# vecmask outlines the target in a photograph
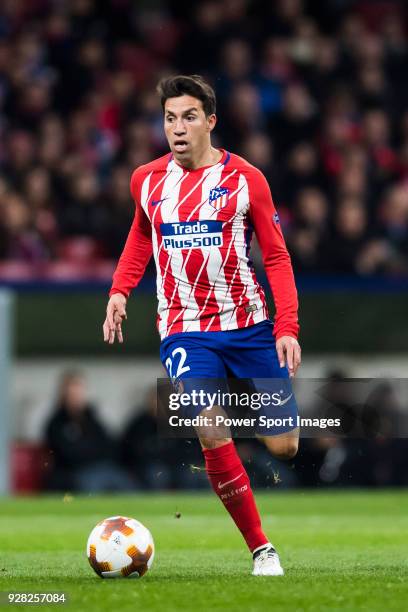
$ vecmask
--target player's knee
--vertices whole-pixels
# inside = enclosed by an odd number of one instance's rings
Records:
[[[274,455],[277,459],[284,460],[289,460],[295,457],[298,451],[298,447],[299,443],[298,439],[293,437],[288,437],[290,438],[276,439],[270,438],[265,440],[266,445],[270,453]]]
[[[296,439],[290,439],[286,444],[283,449],[282,456],[281,458],[284,460],[289,460],[295,457],[298,451],[298,440]]]
[[[231,438],[223,438],[219,439],[209,438],[200,438],[200,442],[202,447],[205,449],[212,449],[217,448],[223,446],[231,441]]]

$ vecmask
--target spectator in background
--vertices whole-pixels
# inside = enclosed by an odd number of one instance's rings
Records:
[[[326,373],[325,382],[317,392],[316,415],[341,419],[343,437],[336,436],[326,437],[304,438],[300,451],[295,460],[296,471],[301,486],[353,486],[360,487],[407,486],[408,476],[405,468],[408,446],[408,441],[403,438],[406,408],[400,403],[399,398],[406,400],[405,381],[374,380],[367,384],[367,380],[352,379],[343,368],[336,368]]]
[[[306,487],[313,486],[338,486],[350,484],[342,477],[347,478],[342,471],[343,465],[347,458],[347,439],[340,437],[338,433],[334,436],[326,436],[304,437],[300,451],[295,460],[295,464],[300,486]],[[347,381],[349,374],[341,367],[336,367],[327,371],[321,386],[314,389],[313,404],[313,413],[319,418],[340,418],[342,431],[345,435],[350,434],[353,424],[353,419],[350,420],[350,408],[356,403],[353,394],[353,387]],[[350,442],[352,447],[355,440]]]
[[[259,168],[265,175],[270,183],[277,187],[279,178],[274,171],[273,147],[270,139],[263,132],[251,132],[249,136],[243,141],[240,154],[252,164]]]
[[[47,247],[35,225],[33,212],[29,207],[23,197],[14,192],[8,192],[3,198],[2,217],[0,223],[3,227],[5,232],[4,245],[6,256],[13,260],[36,264],[47,259],[49,255]]]
[[[301,196],[302,190],[312,187],[317,187],[321,189],[327,190],[326,178],[320,169],[320,162],[317,150],[312,144],[306,141],[301,141],[294,146],[288,153],[285,167],[282,178],[282,183],[281,191],[278,191],[277,198],[281,200],[283,205],[292,208],[295,202],[296,198]]]
[[[327,271],[332,271],[341,274],[352,274],[356,272],[357,266],[357,259],[364,247],[368,232],[367,219],[367,213],[363,202],[357,197],[352,195],[343,197],[338,204],[335,212],[334,225],[332,232],[322,244],[321,256]]]
[[[389,256],[386,261],[387,265],[387,271],[391,274],[408,274],[408,186],[401,184],[391,187],[385,196],[380,211],[379,225],[381,234],[384,239]]]
[[[157,391],[155,386],[147,390],[143,404],[136,412],[125,427],[121,440],[122,458],[124,464],[138,486],[148,489],[169,489],[200,488],[208,486],[205,470],[199,470],[203,460],[197,440],[171,439],[164,437],[158,436],[157,403]]]
[[[52,467],[49,475],[47,489],[52,490],[94,492],[129,490],[133,488],[132,481],[117,463],[118,450],[116,444],[96,415],[94,406],[88,401],[84,376],[80,372],[68,371],[63,374],[60,383],[57,400],[52,414],[45,426],[45,442],[49,449],[52,460]]]
[[[291,250],[292,257],[295,268],[302,272],[323,269],[323,265],[321,259],[321,243],[327,237],[329,221],[329,208],[327,200],[323,192],[316,188],[310,187],[299,192],[296,204],[294,222],[288,233],[288,243]]]
[[[283,105],[282,112],[276,115],[269,126],[275,140],[277,148],[282,155],[286,155],[291,148],[301,141],[308,141],[313,143],[318,124],[317,105],[311,96],[309,91],[302,83],[294,82],[287,85],[283,95]]]
[[[110,213],[109,224],[107,228],[107,242],[110,246],[112,254],[118,258],[120,255],[134,217],[134,205],[132,202],[129,187],[129,180],[127,167],[123,164],[114,167],[107,187],[106,200],[106,208]]]
[[[75,174],[71,184],[71,190],[69,196],[69,200],[60,217],[60,224],[64,234],[68,236],[76,235],[81,236],[87,235],[96,238],[103,238],[106,232],[108,223],[106,210],[101,206],[98,180],[95,172],[91,170],[84,170]]]
[[[399,404],[397,392],[398,381],[378,381],[375,388],[371,392],[355,416],[356,420],[356,425],[365,437],[361,439],[348,439],[344,441],[346,452],[345,459],[341,467],[341,476],[344,483],[354,486],[408,486],[408,475],[405,467],[408,448],[408,443],[407,439],[400,437],[404,420],[402,416],[407,409]]]
[[[243,81],[236,85],[230,90],[227,103],[227,108],[224,120],[223,133],[226,135],[229,146],[232,150],[240,148],[240,143],[251,133],[259,131],[265,127],[264,123],[265,118],[261,110],[261,102],[258,89],[248,81]]]

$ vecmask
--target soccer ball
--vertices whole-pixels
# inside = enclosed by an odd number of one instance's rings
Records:
[[[153,562],[155,549],[152,535],[146,527],[135,519],[121,516],[114,516],[103,520],[97,524],[90,534],[87,543],[87,554],[90,565],[101,578],[110,578],[127,577],[138,578],[143,576],[151,566]]]

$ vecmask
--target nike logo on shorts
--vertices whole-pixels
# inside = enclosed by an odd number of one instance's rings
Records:
[[[278,406],[282,406],[284,405],[292,398],[293,394],[292,392],[290,395],[279,403]]]

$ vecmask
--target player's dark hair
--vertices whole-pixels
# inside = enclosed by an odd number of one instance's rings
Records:
[[[214,89],[199,75],[178,75],[176,76],[166,77],[160,80],[157,87],[157,91],[160,97],[163,110],[167,99],[184,95],[189,95],[198,99],[202,102],[204,112],[207,117],[216,112],[216,99]]]

